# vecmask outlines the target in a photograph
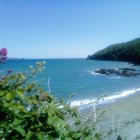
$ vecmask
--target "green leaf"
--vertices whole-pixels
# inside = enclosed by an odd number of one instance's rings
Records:
[[[83,139],[86,140],[100,140],[98,139],[93,139],[93,137],[89,136]]]
[[[43,140],[43,136],[39,133],[37,137],[38,140]]]
[[[95,136],[96,139],[99,139],[100,138],[100,134],[98,133],[96,133]]]
[[[73,140],[71,137],[67,137],[64,139],[69,140]]]
[[[13,128],[23,136],[25,136],[25,130],[20,126]]]
[[[24,98],[24,94],[22,92],[18,91],[16,92],[18,96],[22,99]]]
[[[25,140],[32,140],[33,133],[34,132],[30,131],[26,134],[26,136]]]
[[[17,90],[23,94],[25,91],[25,89],[24,88],[21,88]]]
[[[4,91],[0,91],[0,97],[5,95],[5,92]]]
[[[24,120],[15,119],[13,123],[13,126],[16,126],[21,124]]]
[[[6,96],[6,100],[8,101],[13,99],[14,97],[15,96],[11,93],[7,93]]]
[[[3,107],[8,107],[12,104],[5,102],[7,103],[2,104],[5,106]]]
[[[77,139],[81,137],[82,135],[81,131],[80,133],[76,133],[75,135],[75,139],[76,137]]]

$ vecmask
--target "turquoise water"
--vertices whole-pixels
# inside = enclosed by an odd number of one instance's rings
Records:
[[[102,68],[116,68],[129,67],[139,69],[139,67],[137,66],[133,66],[127,63],[123,62],[100,61],[89,60],[79,59],[47,59],[46,62],[46,69],[36,76],[36,79],[41,79],[45,80],[40,84],[47,90],[48,90],[47,83],[47,79],[50,78],[50,81],[51,91],[54,96],[59,97],[67,98],[68,96],[74,94],[75,96],[70,100],[81,100],[85,99],[98,98],[104,95],[110,96],[114,95],[123,93],[121,92],[132,90],[136,88],[140,87],[140,77],[125,77],[100,75],[94,74],[94,70]],[[5,70],[12,69],[14,73],[15,72],[26,71],[30,65],[34,66],[36,62],[40,61],[42,60],[30,60],[22,59],[20,60],[9,60],[4,64],[1,65],[2,69],[1,68],[1,73],[5,71]]]

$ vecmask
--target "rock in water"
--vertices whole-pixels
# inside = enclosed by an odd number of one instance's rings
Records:
[[[108,75],[116,75],[123,76],[127,77],[136,76],[140,75],[140,72],[139,71],[135,69],[125,68],[121,68],[117,69],[100,69],[93,71],[96,73]]]

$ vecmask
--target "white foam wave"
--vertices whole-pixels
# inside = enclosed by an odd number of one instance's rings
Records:
[[[118,76],[114,76],[110,77],[107,78],[111,79],[120,79],[122,77]]]
[[[83,106],[93,103],[95,103],[96,99],[85,99],[81,100],[76,100],[71,102],[71,106]]]
[[[100,104],[107,104],[105,103],[115,102],[116,99],[126,97],[135,93],[139,91],[140,91],[140,88],[135,88],[137,89],[128,90],[121,92],[121,94],[109,96],[107,97],[103,97],[103,98],[98,100],[96,99],[89,99],[77,100],[73,101],[70,103],[72,107],[73,106],[79,107],[82,106],[80,107],[84,106],[83,107],[92,105],[97,104],[97,105]]]
[[[92,75],[102,75],[104,74],[97,73],[94,71],[87,71]]]
[[[125,65],[129,66],[133,66],[135,65],[127,62],[125,62]]]

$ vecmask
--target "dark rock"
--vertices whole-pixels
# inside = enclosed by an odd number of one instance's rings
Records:
[[[104,74],[108,75],[113,74],[119,74],[120,72],[118,70],[114,69],[98,69],[100,70],[95,70],[95,73]]]
[[[131,71],[136,71],[136,69],[130,68],[119,68],[119,70],[125,70],[128,71],[126,70]]]
[[[108,71],[105,69],[98,69],[100,70],[96,70],[95,73],[104,74],[109,75]]]
[[[119,70],[115,69],[108,69],[106,70],[110,73],[108,74],[119,74],[120,73]]]
[[[140,72],[139,74],[138,70],[130,68],[121,68],[117,69],[101,69],[95,70],[95,73],[103,74],[108,75],[118,75],[127,77],[136,76],[140,75]]]
[[[128,77],[132,76],[136,76],[135,73],[132,72],[128,70],[123,70],[120,75]]]

